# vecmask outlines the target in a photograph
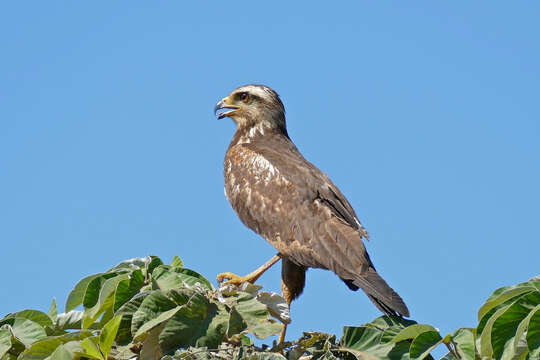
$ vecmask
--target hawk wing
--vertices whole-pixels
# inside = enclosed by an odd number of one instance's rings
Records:
[[[272,136],[256,142],[232,146],[228,150],[225,161],[225,185],[226,194],[232,206],[244,224],[265,238],[281,253],[299,265],[332,270],[353,290],[361,288],[381,311],[392,314],[397,313],[408,316],[408,310],[401,299],[377,273],[364,246],[362,238],[367,238],[368,234],[360,223],[351,205],[329,178],[302,156],[295,146],[288,138],[281,136]]]

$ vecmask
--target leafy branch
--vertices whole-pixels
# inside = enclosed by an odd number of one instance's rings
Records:
[[[96,359],[100,360],[255,359],[281,360],[334,359],[432,359],[431,352],[439,346],[445,346],[449,352],[441,359],[540,359],[540,276],[526,282],[496,290],[478,311],[478,326],[474,328],[461,328],[443,337],[435,327],[392,316],[383,316],[357,327],[345,327],[339,342],[334,335],[317,332],[307,332],[298,340],[281,344],[254,346],[254,338],[265,339],[280,332],[284,323],[289,323],[290,317],[285,301],[279,294],[261,291],[261,286],[246,283],[239,287],[227,286],[217,289],[201,274],[186,268],[178,256],[167,266],[155,255],[127,260],[104,272],[86,277],[77,283],[69,295],[63,313],[59,313],[54,299],[48,313],[35,310],[24,310],[7,315],[0,320],[0,360],[41,360]]]

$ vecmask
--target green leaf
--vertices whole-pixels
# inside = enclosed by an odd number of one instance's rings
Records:
[[[242,346],[250,346],[254,345],[254,343],[252,339],[250,337],[243,335],[241,338],[241,342]]]
[[[93,336],[91,337],[85,338],[85,339],[81,341],[80,345],[84,350],[85,351],[84,355],[91,358],[96,359],[105,360],[99,349],[99,348],[98,344],[99,340],[97,337]]]
[[[371,323],[360,327],[344,327],[343,335],[340,344],[340,351],[349,352],[357,358],[366,358],[367,354],[383,359],[404,359],[408,358],[410,343],[409,341],[403,341],[396,343],[389,342],[393,338],[388,336],[383,339],[383,333],[393,329],[392,333],[398,333],[397,328],[404,326],[399,322],[393,325],[388,325],[387,320],[391,323],[395,320],[390,317],[383,317],[378,319],[377,325],[389,326],[385,329],[375,326]]]
[[[116,285],[113,295],[113,300],[111,309],[115,312],[125,303],[138,292],[138,291],[131,288],[131,279],[127,278],[119,281]]]
[[[54,351],[46,360],[72,360],[73,358],[73,354],[64,347],[64,345],[59,345]]]
[[[35,322],[24,318],[20,318],[11,318],[5,319],[0,322],[0,325],[6,324],[10,325],[10,328],[12,335],[27,347],[33,343],[47,336],[45,330],[42,326]]]
[[[118,344],[123,345],[127,345],[132,339],[131,327],[133,314],[137,311],[142,302],[151,292],[147,292],[143,293],[140,293],[136,295],[130,300],[119,308],[115,315],[122,315],[122,321],[121,321],[116,340]]]
[[[365,326],[359,327],[351,327],[345,326],[343,329],[343,334],[340,343],[342,347],[349,348],[362,351],[369,348],[374,347],[380,343],[381,337],[383,332],[379,329]]]
[[[144,323],[137,331],[133,336],[134,340],[139,340],[143,335],[158,325],[168,320],[175,315],[180,308],[180,306],[177,306],[169,310],[161,313],[154,318]]]
[[[83,315],[81,322],[81,328],[84,329],[99,328],[99,322],[96,321],[102,313],[103,312],[99,312],[93,316],[90,316],[86,311]],[[107,304],[110,305],[110,304],[111,303]]]
[[[377,318],[371,322],[363,325],[364,326],[373,327],[384,331],[392,329],[396,330],[405,328],[412,325],[416,324],[416,322],[412,320],[405,319],[401,317],[393,315],[384,315]]]
[[[154,291],[146,297],[144,299],[133,315],[131,326],[131,334],[138,334],[138,330],[146,323],[159,317],[162,313],[170,311],[172,309],[176,309],[177,306],[175,302],[170,299],[161,291]]]
[[[475,360],[475,336],[474,329],[468,328],[461,328],[456,330],[452,336],[451,341],[454,345],[459,356],[464,360]]]
[[[521,295],[527,292],[534,291],[536,288],[528,283],[522,283],[514,286],[507,287],[503,287],[498,289],[488,298],[483,306],[479,309],[478,314],[478,321],[480,322],[481,320],[489,311],[507,301],[511,299]]]
[[[250,294],[240,291],[234,296],[229,297],[228,300],[231,310],[228,325],[228,329],[233,331],[228,331],[229,336],[232,336],[234,332],[238,333],[246,329],[250,333],[254,334],[257,338],[262,339],[278,333],[282,330],[283,326],[270,319],[270,314],[268,306],[261,302]]]
[[[98,324],[96,325],[97,327],[97,329],[102,329],[104,325],[110,321],[114,316],[114,312],[112,311],[112,307],[109,307],[103,314],[100,319]]]
[[[0,329],[0,358],[2,358],[8,351],[11,347],[12,344],[11,339],[11,332],[7,329]]]
[[[18,359],[21,353],[25,351],[26,347],[23,343],[11,334],[11,347],[7,353],[3,356],[2,360],[6,360],[7,359],[11,360],[16,358]],[[10,326],[6,324],[2,326],[2,328],[10,330]]]
[[[403,329],[397,334],[395,336],[390,342],[397,342],[410,339],[413,339],[424,332],[439,332],[435,328],[429,325],[414,324]]]
[[[75,329],[81,329],[81,322],[83,315],[82,311],[75,310],[71,310],[70,312],[58,314],[56,320],[56,325],[55,323],[56,328],[60,330]]]
[[[163,263],[159,257],[151,255],[146,257],[147,261],[145,268],[145,276],[147,279],[149,275],[154,273],[153,272],[158,266],[163,265]]]
[[[272,319],[267,319],[255,325],[250,327],[249,331],[255,335],[259,339],[264,339],[270,336],[279,334],[283,329],[284,325]]]
[[[158,288],[162,290],[177,289],[182,288],[187,286],[192,287],[199,283],[204,288],[208,290],[213,290],[213,287],[209,281],[200,274],[192,270],[184,268],[171,267],[166,265],[162,265],[157,267],[152,274],[153,281]]]
[[[233,335],[240,333],[247,328],[247,324],[243,319],[242,317],[234,307],[232,307],[230,313],[227,329],[227,335],[230,339]]]
[[[491,358],[493,354],[493,350],[491,342],[492,329],[493,325],[499,316],[503,314],[512,304],[507,304],[496,311],[488,320],[480,336],[480,355],[483,357]]]
[[[96,305],[100,299],[101,290],[105,282],[109,279],[117,277],[121,273],[103,273],[98,276],[93,278],[88,284],[86,288],[86,292],[84,293],[84,297],[82,302],[85,310],[91,309],[96,306]]]
[[[390,342],[400,331],[409,326],[416,324],[416,322],[412,320],[405,319],[398,316],[390,315],[384,315],[377,318],[371,322],[363,325],[363,326],[375,328],[383,331],[381,342]]]
[[[94,318],[99,314],[105,311],[108,307],[113,305],[114,299],[110,298],[115,295],[114,294],[119,283],[124,280],[129,279],[129,274],[122,274],[108,278],[103,277],[95,279],[92,283],[101,285],[99,289],[99,294],[97,301],[93,302],[94,293],[93,292],[94,288],[91,283],[88,288],[87,295],[84,300],[86,311],[85,309],[85,313],[90,317]],[[87,297],[88,295],[88,305],[92,302],[95,304],[92,306],[87,306]],[[90,291],[92,291],[92,295],[90,295]]]
[[[121,315],[112,318],[103,328],[100,335],[99,340],[99,346],[103,354],[106,360],[108,356],[117,334],[120,324],[122,317]]]
[[[51,320],[53,323],[56,322],[57,314],[58,316],[58,311],[57,307],[56,300],[57,299],[53,298],[50,308],[47,315]]]
[[[209,303],[207,299],[201,295],[197,295],[192,297],[188,304],[182,306],[166,323],[163,330],[159,336],[159,342],[164,354],[175,348],[182,347],[193,346],[215,348],[220,344],[224,337],[228,325],[229,315],[222,305],[214,303]]]
[[[82,304],[86,291],[90,282],[103,274],[94,274],[96,275],[91,275],[84,278],[78,282],[74,288],[70,293],[67,299],[65,307],[67,312],[68,312],[74,309],[78,306]]]
[[[530,320],[526,338],[528,346],[530,353],[530,359],[540,358],[540,310],[536,310],[532,316]]]
[[[504,351],[507,357],[513,357],[512,353],[514,348],[514,338],[521,321],[526,318],[536,305],[540,304],[540,292],[535,291],[523,295],[507,308],[507,310],[496,319],[492,327],[491,340],[493,351],[493,356],[500,359]]]
[[[288,355],[289,359],[297,359],[306,353],[317,353],[324,349],[329,347],[336,348],[335,335],[317,332],[304,332],[302,337],[296,342],[296,346],[292,348]],[[348,351],[349,354],[352,351]]]
[[[412,342],[411,346],[409,351],[411,360],[420,360],[426,358],[435,347],[442,343],[442,338],[438,331],[425,331],[416,336]]]
[[[184,265],[182,261],[178,255],[175,255],[171,263],[171,267],[183,268]]]
[[[241,316],[246,323],[248,327],[248,329],[262,321],[268,319],[270,314],[266,305],[265,305],[260,302],[250,294],[240,292],[236,298],[235,308]]]
[[[92,335],[91,331],[81,331],[66,334],[59,336],[50,336],[34,343],[19,356],[18,360],[40,360],[45,359],[52,354],[57,347],[61,345],[66,344],[70,342],[79,340],[83,339]]]
[[[523,349],[522,342],[525,335],[525,331],[528,329],[531,318],[536,311],[540,310],[540,303],[521,321],[516,330],[513,343],[513,353],[519,356],[525,351],[529,351],[527,345]]]
[[[112,355],[112,358],[116,360],[137,359],[137,358],[138,354],[132,351],[136,349],[133,347],[133,343],[125,346],[115,346],[114,350],[114,355]]]
[[[141,258],[136,258],[130,259],[123,261],[106,272],[110,272],[114,273],[120,271],[126,271],[129,273],[137,271],[141,271],[143,278],[147,279],[156,267],[163,264],[163,263],[159,257],[151,255]]]
[[[64,348],[74,355],[77,353],[83,353],[84,350],[83,349],[80,345],[80,340],[71,340],[73,341],[69,341],[64,344],[63,345]]]
[[[145,339],[144,339],[140,353],[139,360],[156,360],[161,357],[162,353],[159,343],[159,336],[165,324],[161,324],[150,331]]]
[[[166,296],[173,301],[178,305],[184,305],[188,303],[191,298],[197,294],[197,291],[191,289],[183,288],[181,289],[172,289],[165,292]]]
[[[89,285],[83,302],[86,308],[84,314],[82,324],[82,328],[89,328],[101,314],[105,313],[108,317],[112,317],[112,308],[114,304],[114,297],[117,286],[120,282],[129,278],[129,274],[125,273],[107,273],[100,277],[93,280]],[[99,295],[94,303],[95,292],[98,288]],[[86,307],[93,302],[94,305],[90,307]],[[107,321],[106,317],[103,321]]]
[[[125,279],[120,281],[117,285],[114,294],[114,301],[113,310],[116,311],[124,304],[128,301],[139,292],[141,288],[144,284],[144,278],[143,274],[141,270],[136,270],[129,274],[129,279]]]
[[[42,326],[51,326],[53,323],[49,316],[43,312],[36,310],[23,310],[18,312],[9,314],[5,316],[1,321],[0,319],[0,325],[4,323],[4,321],[8,319],[21,318],[27,319],[32,321]]]

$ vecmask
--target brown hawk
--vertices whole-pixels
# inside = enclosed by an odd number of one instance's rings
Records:
[[[226,153],[224,164],[225,194],[227,198],[242,222],[274,246],[279,253],[254,272],[243,277],[230,273],[218,274],[218,280],[230,279],[230,283],[254,282],[265,271],[280,259],[282,260],[282,293],[288,305],[303,292],[306,270],[311,267],[331,270],[352,290],[362,289],[379,310],[387,314],[410,315],[407,307],[401,298],[376,271],[364,246],[362,238],[368,239],[368,235],[347,199],[326,175],[304,158],[287,134],[284,106],[276,92],[268,87],[260,85],[245,85],[234,90],[214,106],[215,113],[225,108],[229,111],[219,113],[218,118],[231,117],[238,127]],[[285,327],[279,341],[284,341]]]

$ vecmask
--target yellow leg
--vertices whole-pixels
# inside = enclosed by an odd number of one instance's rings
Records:
[[[280,332],[279,340],[278,344],[283,344],[285,339],[285,336],[287,328],[287,324],[284,323],[283,325],[283,329],[281,333]]]
[[[289,309],[289,313],[290,311],[290,305],[294,297],[294,296],[291,290],[282,279],[281,288],[282,292],[282,296],[285,300]],[[280,334],[279,339],[278,345],[284,343],[287,327],[288,324],[284,323],[283,324],[283,329]]]
[[[254,271],[249,274],[245,276],[239,276],[233,273],[228,272],[217,274],[217,282],[222,283],[226,279],[230,279],[223,284],[228,284],[239,285],[244,282],[248,282],[253,283],[266,271],[277,262],[281,259],[281,254],[275,254],[271,259]]]

